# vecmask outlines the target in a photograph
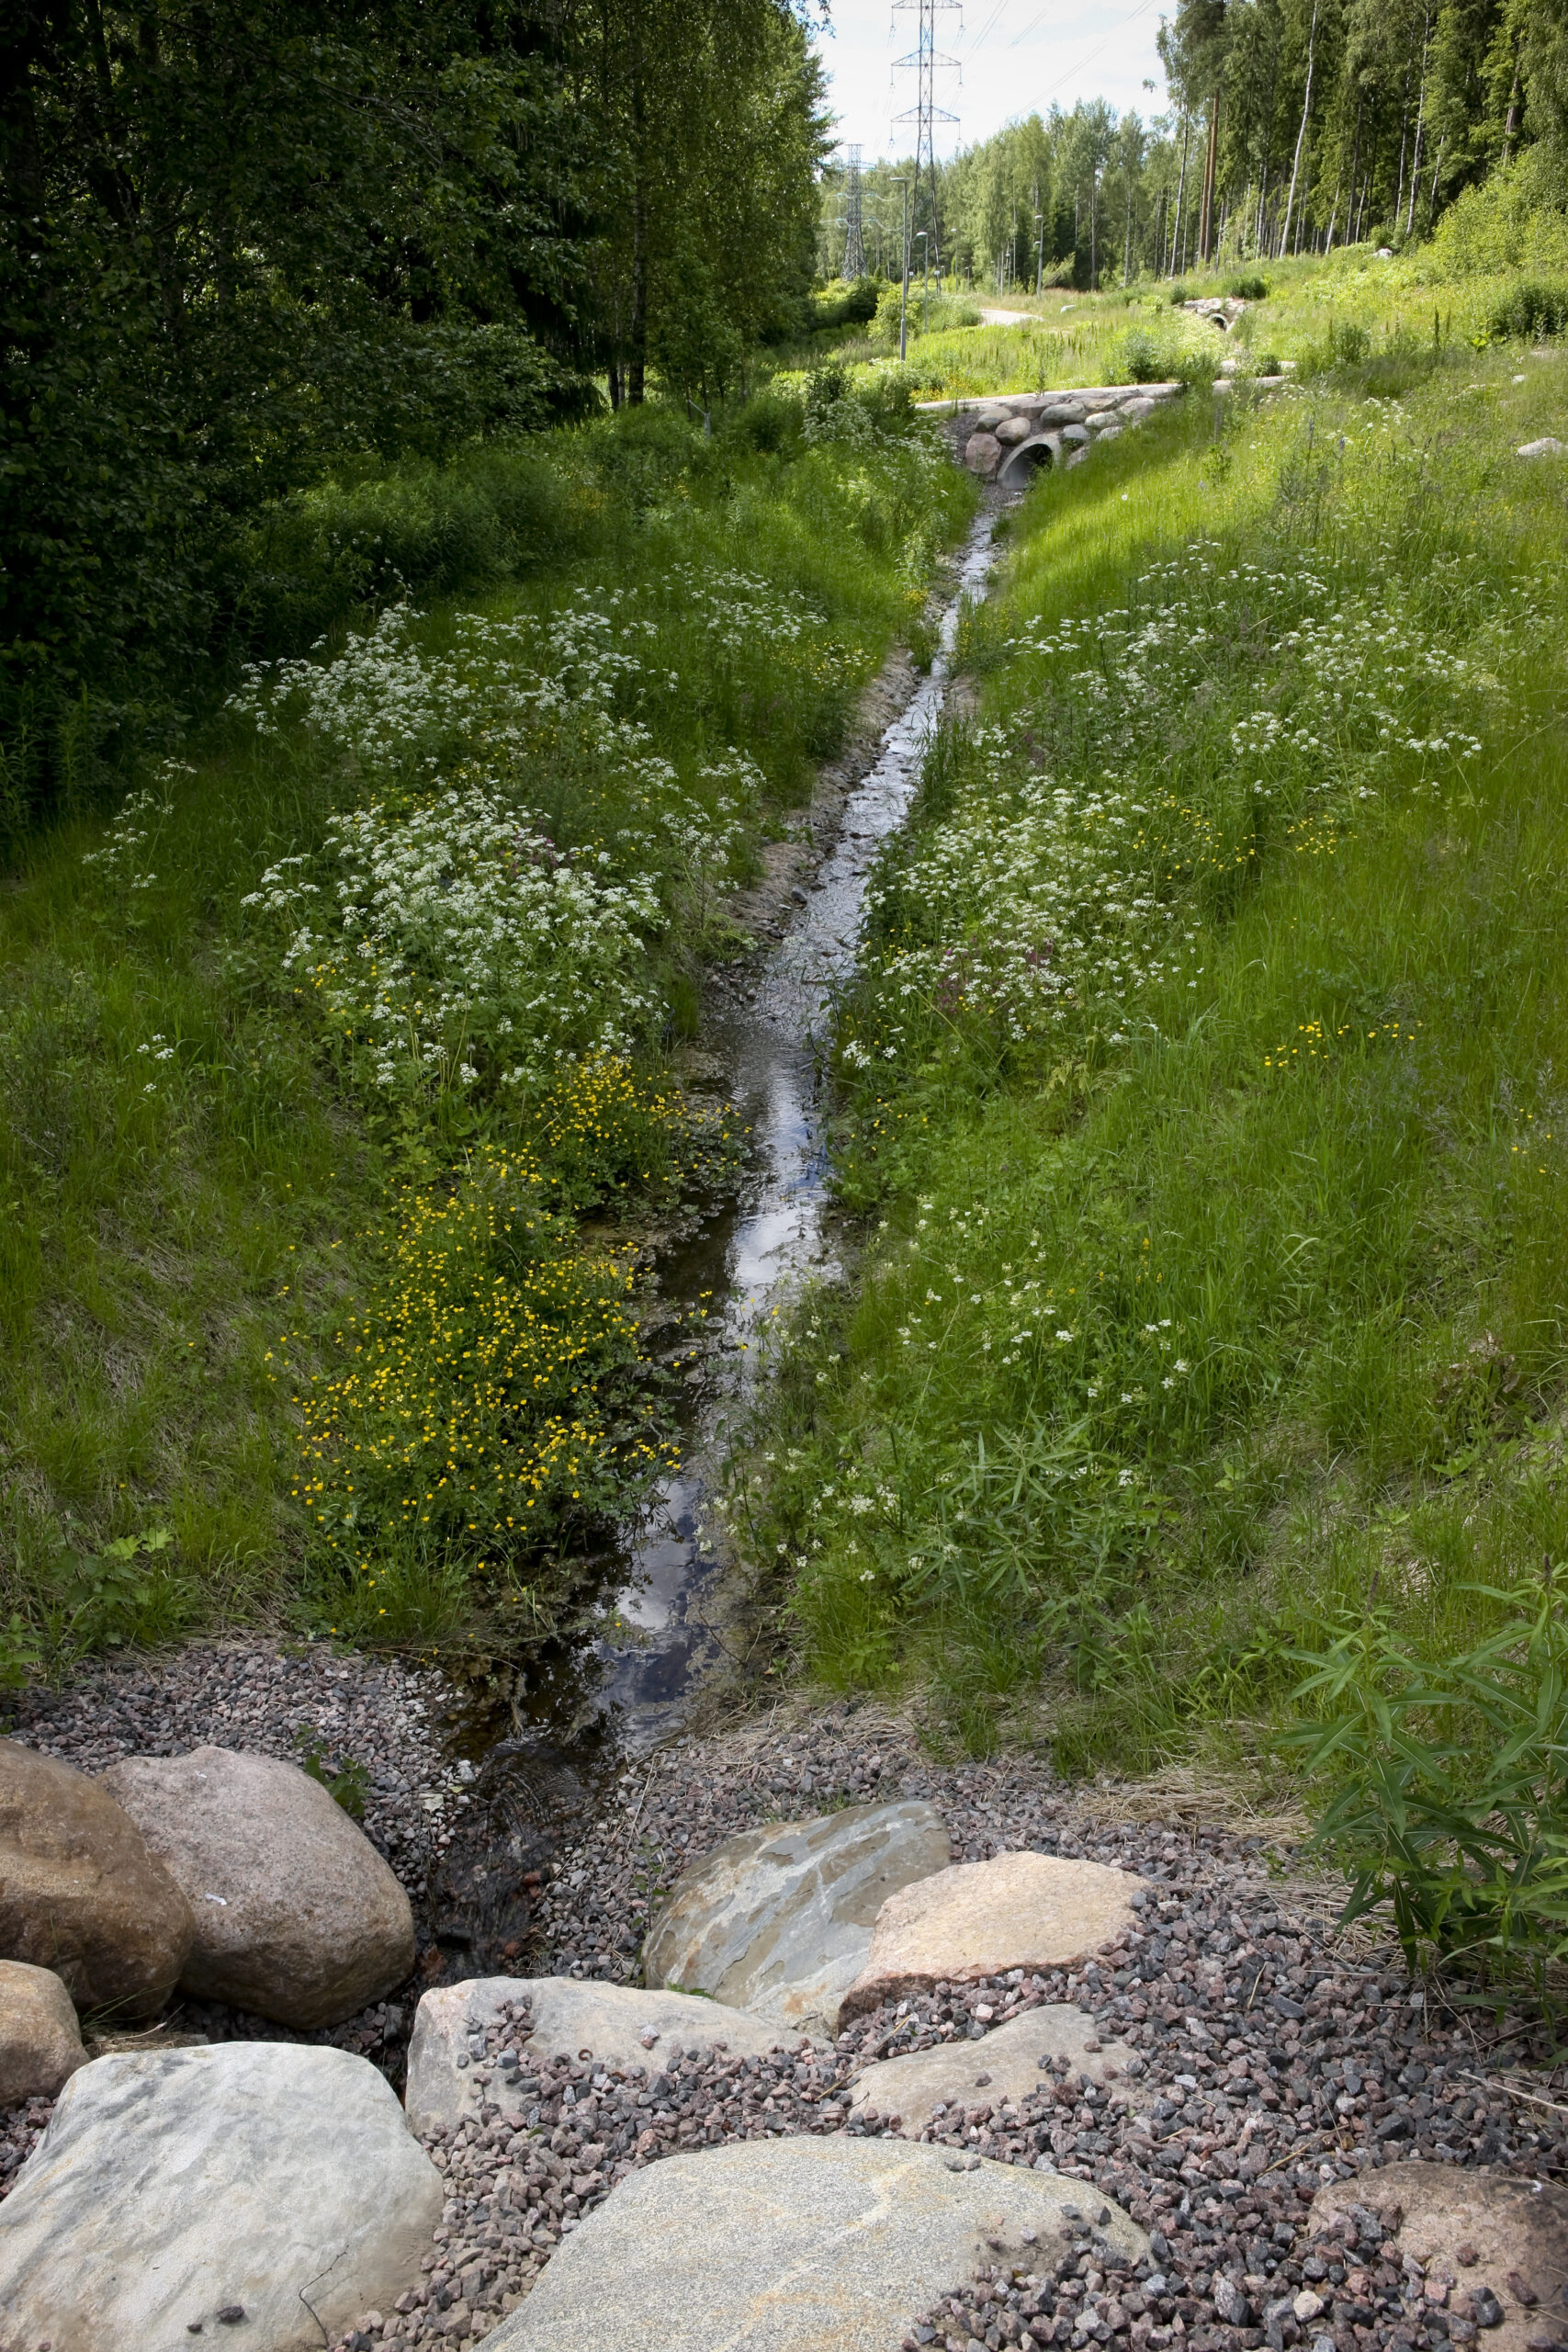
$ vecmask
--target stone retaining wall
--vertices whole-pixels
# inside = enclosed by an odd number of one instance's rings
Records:
[[[978,475],[1010,489],[1024,489],[1039,466],[1077,463],[1093,440],[1111,438],[1183,393],[1184,384],[1176,382],[1063,390],[920,404],[949,425],[956,457]]]

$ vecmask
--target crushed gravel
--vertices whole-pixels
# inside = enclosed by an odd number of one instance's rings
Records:
[[[1082,2184],[1085,2239],[1066,2275],[977,2273],[889,2346],[1125,2343],[1159,2351],[1438,2352],[1470,2343],[1491,2313],[1462,2289],[1441,2308],[1383,2252],[1394,2223],[1377,2198],[1381,2165],[1416,2155],[1551,2180],[1568,2177],[1568,2080],[1512,2017],[1450,2010],[1367,1929],[1336,1937],[1330,1891],[1303,1875],[1289,1847],[1254,1828],[1107,1819],[1027,1759],[941,1764],[921,1750],[913,1726],[873,1705],[844,1703],[681,1741],[614,1781],[590,1826],[548,1863],[518,1971],[637,1981],[642,1937],[666,1887],[727,1835],[841,1804],[921,1796],[943,1811],[960,1860],[1022,1848],[1133,1869],[1153,1882],[1136,1928],[1083,1969],[947,1987],[857,2020],[830,2052],[788,2045],[764,2060],[661,2051],[636,2070],[531,2059],[526,2009],[503,2014],[490,2041],[480,2118],[426,2141],[447,2182],[446,2211],[422,2285],[404,2311],[365,2314],[338,2349],[481,2338],[522,2296],[557,2245],[628,2171],[674,2150],[776,2133],[893,2131],[891,2118],[848,2118],[850,2085],[868,2063],[957,2038],[975,2040],[1041,2002],[1074,2001],[1138,2056],[1101,2089],[1056,2070],[1016,2107],[968,2106],[927,2128],[957,2165],[989,2158],[1057,2172]],[[412,1889],[460,1823],[468,1776],[440,1758],[442,1687],[434,1677],[327,1654],[245,1651],[193,1652],[162,1668],[106,1669],[60,1698],[19,1708],[15,1735],[89,1770],[130,1752],[175,1752],[209,1738],[290,1755],[302,1724],[331,1754],[374,1765],[366,1824]],[[1308,2203],[1327,2179],[1363,2182],[1357,2243],[1315,2249],[1305,2233]],[[1096,2247],[1093,2225],[1108,2198],[1154,2233],[1155,2264],[1119,2276]],[[50,2112],[40,2101],[0,2118],[0,2174],[13,2173]],[[1530,2342],[1568,2347],[1567,2306],[1542,2306]]]
[[[968,2106],[924,2132],[966,2166],[984,2157],[1056,2172],[1084,2184],[1085,2239],[1067,2277],[979,2273],[890,2344],[962,2347],[1124,2342],[1201,2352],[1441,2350],[1469,2343],[1483,2322],[1427,2301],[1423,2286],[1378,2252],[1398,2222],[1377,2208],[1380,2166],[1415,2155],[1553,2178],[1568,2177],[1568,2118],[1529,2103],[1545,2097],[1568,2110],[1568,2071],[1509,2063],[1530,2046],[1517,2019],[1456,2016],[1365,1932],[1337,1938],[1326,1892],[1293,1867],[1290,1849],[1253,1831],[1107,1820],[1027,1760],[941,1766],[922,1754],[909,1726],[873,1707],[839,1706],[776,1724],[682,1742],[622,1777],[594,1825],[557,1860],[527,1964],[536,1972],[637,1981],[637,1951],[664,1887],[727,1835],[842,1803],[926,1797],[945,1813],[958,1860],[1023,1848],[1133,1869],[1154,1883],[1135,1930],[1084,1969],[947,1987],[857,2020],[829,2052],[792,2045],[761,2061],[717,2052],[626,2073],[574,2061],[542,2072],[529,2060],[525,2010],[505,2018],[490,2039],[490,2097],[479,2120],[429,2143],[450,2184],[442,2237],[418,2300],[343,2341],[349,2347],[482,2337],[522,2296],[554,2247],[631,2170],[674,2150],[796,2132],[891,2132],[891,2118],[848,2118],[852,2083],[869,2063],[958,2038],[976,2040],[1042,2002],[1073,2001],[1138,2054],[1124,2076],[1096,2089],[1062,2065],[1017,2107]],[[1364,2178],[1367,2222],[1354,2248],[1317,2250],[1306,2235],[1307,2206],[1325,2180]],[[1154,2233],[1155,2261],[1121,2278],[1096,2251],[1093,2223],[1111,2197]],[[1567,2306],[1539,2317],[1540,2346],[1568,2345]]]

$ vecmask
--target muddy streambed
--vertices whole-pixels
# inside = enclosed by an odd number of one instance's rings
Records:
[[[573,1634],[541,1647],[504,1683],[453,1697],[446,1732],[468,1799],[431,1887],[430,1927],[457,1973],[510,1964],[523,1946],[541,1871],[554,1844],[590,1813],[608,1781],[681,1727],[709,1679],[727,1668],[737,1634],[733,1584],[705,1525],[705,1502],[729,1424],[750,1395],[765,1329],[805,1277],[832,1271],[834,1246],[821,1125],[818,1059],[832,994],[852,970],[867,878],[882,842],[904,821],[917,786],[924,745],[944,705],[962,600],[983,594],[993,560],[994,507],[978,514],[961,555],[931,671],[882,734],[872,765],[846,797],[837,839],[807,887],[792,894],[795,915],[780,942],[733,987],[714,985],[705,1004],[701,1040],[712,1085],[732,1102],[753,1143],[741,1188],[658,1260],[658,1285],[673,1331],[704,1333],[669,1351],[684,1369],[676,1424],[682,1461],[606,1557],[591,1568]]]

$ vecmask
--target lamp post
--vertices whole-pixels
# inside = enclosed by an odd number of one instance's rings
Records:
[[[901,296],[899,338],[899,365],[905,362],[907,345],[907,317],[909,267],[908,206],[908,175],[893,175],[894,184],[902,188],[901,266]]]
[[[1036,210],[1035,219],[1037,230],[1037,268],[1036,299],[1040,299],[1043,294],[1043,212]]]
[[[929,278],[930,236],[928,232],[916,232],[922,246],[922,332],[926,331],[929,324]]]

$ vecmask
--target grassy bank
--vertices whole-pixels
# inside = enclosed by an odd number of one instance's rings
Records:
[[[1027,323],[939,327],[923,334],[914,313],[902,378],[924,400],[1170,377],[1212,378],[1224,363],[1244,375],[1269,374],[1283,367],[1305,377],[1372,363],[1396,390],[1427,359],[1498,340],[1529,344],[1543,322],[1555,334],[1568,311],[1568,234],[1539,209],[1514,220],[1501,192],[1492,191],[1489,202],[1458,206],[1435,242],[1384,257],[1364,245],[1327,256],[1280,260],[1262,267],[1190,272],[1179,282],[1141,280],[1130,288],[991,299],[991,307],[1032,313]],[[833,359],[872,379],[897,370],[896,326],[893,341],[845,329],[831,338]],[[1228,334],[1180,307],[1184,300],[1240,294],[1247,303]],[[780,355],[786,368],[802,371],[821,358],[806,350]]]
[[[962,527],[974,494],[897,407],[847,403],[814,417],[775,393],[703,431],[655,410],[453,464],[348,477],[280,506],[256,533],[245,604],[256,652],[226,706],[147,775],[107,821],[86,813],[28,843],[0,900],[0,1286],[4,1670],[17,1677],[87,1649],[249,1617],[414,1641],[485,1612],[492,1632],[547,1615],[558,1560],[648,1475],[663,1443],[658,1393],[637,1361],[635,1263],[615,1223],[723,1172],[742,1147],[717,1106],[686,1104],[661,1074],[666,1050],[693,1026],[703,959],[735,951],[722,900],[842,736],[860,688],[922,605],[934,555]]]
[[[1423,356],[1396,401],[1374,357],[1264,405],[1203,397],[1034,489],[1013,522],[1000,589],[962,638],[978,701],[932,742],[912,823],[883,858],[864,971],[838,1015],[836,1182],[866,1233],[854,1286],[814,1296],[784,1353],[773,1416],[732,1497],[740,1538],[784,1585],[802,1661],[835,1686],[927,1683],[964,1740],[1048,1739],[1069,1769],[1134,1771],[1201,1749],[1270,1768],[1306,1653],[1347,1642],[1328,1715],[1388,1691],[1391,1658],[1453,1660],[1504,1631],[1510,1661],[1568,1539],[1561,1457],[1568,1272],[1563,1230],[1567,735],[1564,461],[1517,459],[1515,446],[1568,423],[1568,359],[1513,349]],[[1549,1747],[1563,1700],[1562,1660],[1524,1679]],[[1445,1730],[1449,1764],[1481,1732],[1476,1683]]]

